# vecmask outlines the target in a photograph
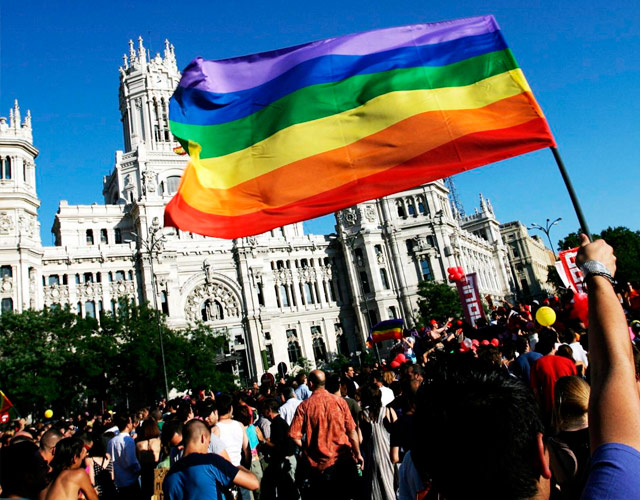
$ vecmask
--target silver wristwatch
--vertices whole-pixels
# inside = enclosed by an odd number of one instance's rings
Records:
[[[583,275],[583,280],[585,283],[590,276],[601,276],[607,279],[610,283],[614,284],[614,280],[612,275],[608,268],[602,263],[598,261],[593,260],[589,260],[584,263],[580,268]]]

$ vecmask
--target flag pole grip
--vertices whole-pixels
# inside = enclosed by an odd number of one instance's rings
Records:
[[[574,189],[570,178],[567,172],[557,147],[550,147],[567,189],[570,197],[579,222],[582,232],[591,238],[591,233],[583,213],[577,196]]]

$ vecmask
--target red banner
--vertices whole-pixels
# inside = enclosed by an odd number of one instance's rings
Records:
[[[559,252],[559,257],[564,273],[560,273],[563,280],[566,286],[574,291],[574,293],[586,293],[583,287],[583,277],[581,272],[575,262],[579,247]]]
[[[463,311],[466,319],[469,324],[473,326],[478,319],[485,318],[484,308],[483,308],[478,288],[476,273],[471,273],[466,275],[466,281],[456,281],[458,291]]]

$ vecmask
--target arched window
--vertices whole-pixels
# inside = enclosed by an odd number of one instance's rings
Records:
[[[401,201],[397,201],[396,203],[397,211],[398,216],[404,218],[406,215],[404,207],[402,202]]]
[[[59,276],[57,275],[49,275],[48,279],[48,283],[50,286],[53,285],[59,285]]]
[[[100,240],[102,244],[108,244],[108,234],[107,229],[103,229],[100,229]]]
[[[354,251],[356,262],[356,264],[360,267],[364,266],[364,261],[363,252],[361,248],[356,248]]]
[[[324,341],[321,337],[315,337],[313,340],[313,348],[314,356],[316,361],[322,361],[326,362],[327,354],[326,347]]]
[[[397,319],[397,314],[396,307],[394,306],[390,306],[388,309],[388,315],[389,319]]]
[[[418,197],[418,212],[423,215],[426,213],[426,209],[424,201],[422,197]]]
[[[409,199],[407,203],[408,211],[409,215],[414,217],[417,215],[416,212],[415,206],[413,200]]]
[[[167,194],[171,195],[175,194],[178,190],[180,182],[180,176],[171,176],[166,179],[166,182]]]
[[[122,236],[121,231],[119,228],[115,228],[114,230],[115,242],[117,244],[121,244],[122,242]]]
[[[86,241],[87,245],[94,245],[94,239],[93,230],[91,229],[87,229],[86,232]]]
[[[12,276],[12,266],[8,265],[2,265],[0,268],[0,278],[2,278],[6,277],[11,278]]]
[[[424,258],[420,261],[420,263],[422,276],[422,280],[429,281],[433,280],[433,275],[430,264],[428,259]]]
[[[297,337],[297,333],[295,329],[286,330],[286,335],[288,343],[288,355],[290,363],[294,363],[298,361],[302,356],[300,346]]]

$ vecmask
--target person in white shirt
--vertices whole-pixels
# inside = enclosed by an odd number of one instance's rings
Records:
[[[380,371],[374,370],[371,375],[374,383],[380,388],[382,406],[386,406],[392,402],[396,398],[392,390],[384,385],[385,383],[384,379]]]
[[[302,401],[297,398],[294,389],[291,387],[286,387],[282,392],[283,397],[287,399],[286,400],[279,409],[279,414],[285,421],[290,426],[294,416],[297,408],[300,405]]]

